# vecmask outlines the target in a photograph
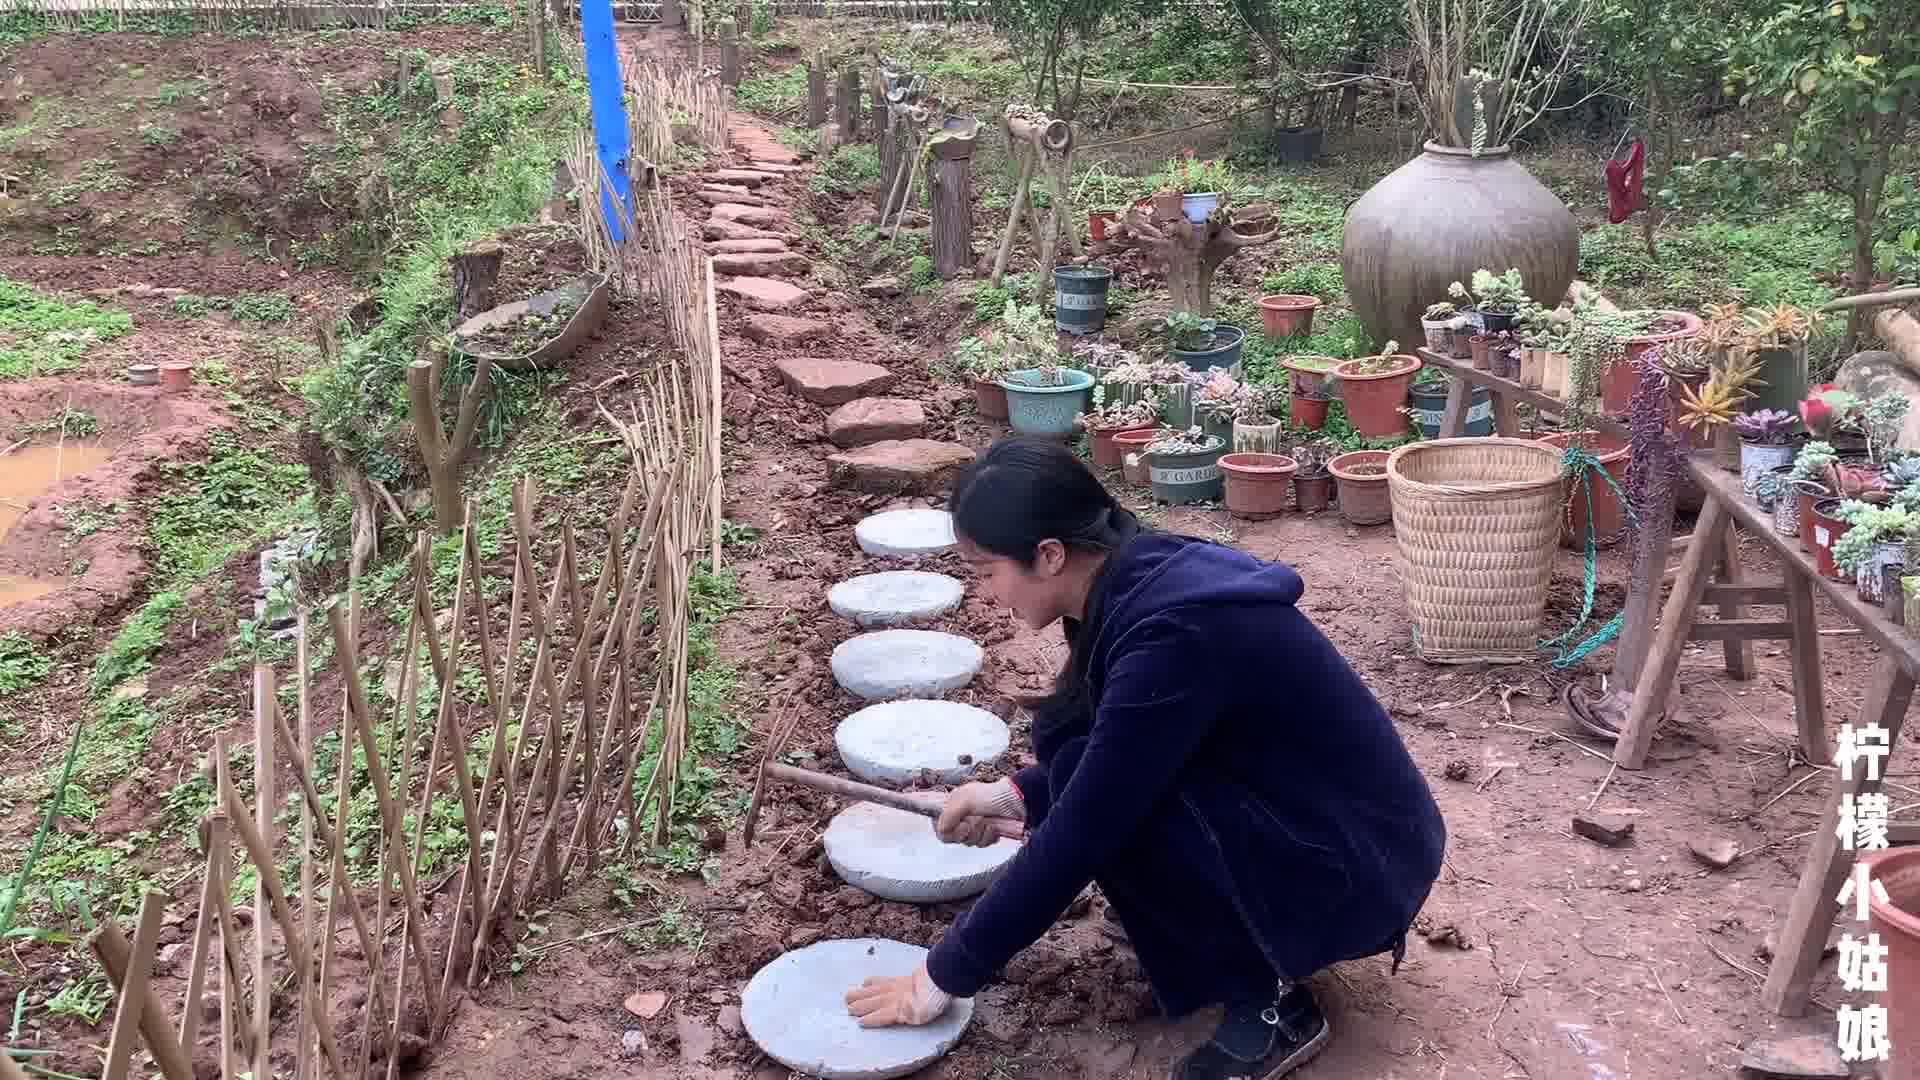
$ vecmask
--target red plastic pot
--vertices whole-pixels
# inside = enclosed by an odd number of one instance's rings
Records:
[[[1833,559],[1832,545],[1851,528],[1851,524],[1836,515],[1843,500],[1830,498],[1817,501],[1813,508],[1813,551],[1818,572],[1831,580],[1842,580]]]
[[[182,393],[190,389],[193,381],[193,364],[186,362],[173,361],[159,364],[161,391],[168,393]]]
[[[1356,431],[1366,438],[1387,438],[1405,434],[1408,429],[1408,416],[1402,411],[1407,403],[1408,390],[1414,376],[1423,365],[1418,356],[1395,354],[1394,359],[1399,362],[1395,368],[1385,373],[1367,373],[1360,367],[1370,359],[1349,360],[1335,369],[1349,418]]]
[[[1353,525],[1371,525],[1387,523],[1393,517],[1386,464],[1390,451],[1362,450],[1339,455],[1328,462],[1328,469],[1337,482],[1338,502],[1342,515]]]
[[[1537,438],[1541,442],[1563,450],[1574,442],[1597,457],[1612,484],[1590,474],[1586,483],[1563,482],[1565,505],[1561,529],[1561,546],[1574,551],[1584,551],[1589,525],[1593,526],[1596,545],[1606,546],[1617,541],[1625,517],[1614,484],[1623,489],[1632,450],[1627,442],[1595,431],[1557,433]],[[1589,516],[1589,493],[1592,508]]]
[[[1800,489],[1796,494],[1798,510],[1799,531],[1798,535],[1802,551],[1811,554],[1816,551],[1814,526],[1815,522],[1814,508],[1826,495]]]
[[[974,389],[978,414],[984,418],[1003,421],[1008,419],[1008,402],[1006,390],[992,382],[984,380],[975,380]]]
[[[1638,380],[1637,369],[1634,363],[1657,346],[1695,336],[1705,326],[1701,317],[1689,312],[1662,309],[1655,314],[1670,321],[1678,321],[1683,325],[1677,329],[1630,338],[1625,342],[1626,358],[1613,364],[1603,377],[1603,407],[1609,415],[1622,415],[1630,410],[1633,387]]]
[[[1294,483],[1296,506],[1303,513],[1314,513],[1327,509],[1331,501],[1333,476],[1324,473],[1318,476],[1308,477],[1295,476]]]
[[[1485,334],[1473,334],[1468,337],[1470,359],[1473,368],[1477,370],[1489,370],[1491,365],[1490,351],[1494,336]]]
[[[1329,402],[1326,398],[1305,398],[1297,394],[1291,398],[1291,413],[1290,420],[1293,426],[1307,430],[1321,430],[1325,424]]]
[[[1284,455],[1248,452],[1226,454],[1219,459],[1218,465],[1224,477],[1226,509],[1234,516],[1252,519],[1271,517],[1284,511],[1297,465],[1293,458]]]
[[[1314,296],[1292,294],[1282,294],[1262,297],[1259,302],[1265,336],[1271,338],[1294,336],[1310,335],[1315,310],[1320,306],[1320,301]]]
[[[1095,430],[1090,433],[1091,451],[1093,463],[1098,467],[1117,468],[1122,466],[1125,454],[1133,450],[1123,450],[1116,440],[1122,434],[1141,431],[1152,432],[1156,426],[1151,424],[1143,424],[1130,427]]]
[[[1885,1080],[1920,1080],[1920,1054],[1913,1051],[1920,1046],[1920,847],[1908,846],[1888,850],[1860,853],[1858,858],[1868,864],[1870,877],[1884,887],[1886,896],[1883,901],[1876,890],[1869,890],[1869,928],[1887,948],[1886,962],[1887,982],[1885,994],[1877,995],[1888,1011],[1888,1042],[1894,1048]]]
[[[1141,455],[1143,463],[1138,470],[1138,480],[1134,471],[1129,470],[1123,473],[1127,482],[1137,484],[1146,484],[1144,460],[1145,448],[1158,438],[1160,434],[1159,428],[1146,428],[1116,432],[1112,437],[1112,441],[1119,456],[1124,470],[1126,457],[1130,455]]]
[[[1088,219],[1091,239],[1098,244],[1106,240],[1106,228],[1109,222],[1117,222],[1119,218],[1119,211],[1103,211],[1089,211]]]

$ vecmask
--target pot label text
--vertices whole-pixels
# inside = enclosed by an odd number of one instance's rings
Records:
[[[1105,297],[1100,295],[1069,292],[1056,292],[1056,308],[1070,310],[1094,310],[1105,307]]]
[[[1203,466],[1183,468],[1150,468],[1150,482],[1169,485],[1183,485],[1205,483],[1220,479],[1221,473],[1216,463]]]

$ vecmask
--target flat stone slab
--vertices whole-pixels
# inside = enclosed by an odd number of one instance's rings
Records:
[[[883,441],[831,455],[828,460],[835,480],[870,493],[928,493],[943,488],[960,467],[975,460],[978,454],[971,448],[960,444],[921,438]]]
[[[743,253],[781,253],[787,250],[785,241],[771,238],[750,238],[748,239],[725,239],[709,242],[708,250],[714,254],[726,253],[730,254]]]
[[[776,370],[791,389],[807,401],[821,405],[836,406],[883,391],[892,385],[895,377],[886,368],[865,362],[803,357],[782,359],[776,363]]]
[[[792,309],[806,303],[810,295],[806,290],[781,280],[758,277],[736,277],[723,279],[716,283],[716,290],[735,296],[750,306],[763,311],[778,312]]]
[[[696,198],[711,205],[741,204],[745,206],[764,207],[768,205],[766,201],[751,193],[743,191],[737,192],[708,188],[696,190]]]
[[[702,235],[707,240],[746,239],[774,239],[790,242],[797,242],[798,238],[795,234],[759,228],[730,221],[709,221],[702,226]]]
[[[833,1080],[892,1080],[909,1075],[940,1059],[961,1039],[973,1015],[974,999],[957,999],[935,1023],[916,1027],[862,1028],[846,1007],[845,994],[868,978],[910,974],[925,960],[927,949],[885,939],[846,939],[820,942],[779,956],[750,980],[741,997],[741,1020],[750,1038],[771,1058],[799,1074]]]
[[[801,275],[807,273],[812,265],[805,255],[791,251],[775,253],[717,253],[712,256],[715,273],[754,276]]]
[[[939,700],[911,699],[870,705],[850,715],[836,727],[835,748],[850,771],[872,783],[904,785],[929,772],[942,784],[957,785],[972,779],[977,769],[997,761],[1009,749],[1009,727],[988,710],[957,702]]]
[[[729,221],[752,227],[772,229],[786,224],[786,217],[780,210],[763,206],[752,206],[739,203],[723,203],[714,207],[712,218],[718,221]]]
[[[958,607],[964,596],[964,587],[959,580],[944,574],[910,570],[896,570],[861,575],[834,585],[829,592],[829,606],[837,614],[863,627],[883,627],[941,615]]]
[[[833,335],[833,327],[822,321],[762,313],[747,316],[742,328],[748,338],[762,345],[791,346],[825,340]],[[764,241],[731,241],[736,242],[768,242]]]
[[[839,686],[866,700],[886,700],[907,697],[932,697],[967,685],[983,665],[985,651],[970,639],[947,633],[914,629],[889,629],[865,633],[839,644],[831,655],[831,668]]]
[[[954,547],[956,543],[951,515],[948,511],[932,509],[900,509],[878,513],[863,519],[855,525],[855,538],[861,549],[871,555],[890,557],[914,557],[938,554]]]
[[[748,169],[719,169],[705,174],[704,178],[717,184],[735,184],[750,187],[757,187],[764,183],[780,179],[780,175],[774,172]]]
[[[1850,1068],[1840,1055],[1834,1039],[1823,1035],[1758,1039],[1747,1048],[1741,1064],[1744,1069],[1761,1077],[1800,1080],[1845,1080],[1850,1074]]]
[[[925,434],[926,418],[920,402],[910,399],[877,397],[855,399],[839,407],[827,416],[825,430],[829,440],[840,447],[852,447],[880,441],[919,438]]]
[[[1005,838],[986,848],[943,842],[934,831],[932,820],[908,812],[869,803],[856,803],[834,817],[822,838],[830,864],[847,883],[882,898],[907,903],[945,903],[972,897],[987,889],[1019,852],[1022,844]]]

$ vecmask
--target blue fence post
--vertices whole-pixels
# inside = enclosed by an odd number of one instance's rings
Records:
[[[624,227],[635,216],[629,165],[630,146],[628,121],[624,106],[624,84],[621,72],[611,0],[582,0],[580,12],[597,156],[612,191],[600,193],[612,241],[617,244],[624,242]]]

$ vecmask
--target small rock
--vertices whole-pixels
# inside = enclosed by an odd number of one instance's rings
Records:
[[[828,324],[820,321],[756,312],[745,319],[742,328],[747,337],[759,344],[781,347],[793,346],[826,339],[832,336],[833,328]],[[771,242],[767,241],[746,241],[751,242]]]
[[[976,451],[964,445],[927,439],[886,440],[832,455],[828,459],[836,481],[870,493],[926,492],[942,489],[961,466],[976,459]]]
[[[169,974],[188,958],[187,954],[190,947],[185,941],[163,946],[158,952],[153,970],[155,974]]]
[[[1473,764],[1464,758],[1455,758],[1447,763],[1444,770],[1444,777],[1451,781],[1468,781],[1473,773]]]
[[[789,948],[796,949],[803,948],[813,943],[821,938],[823,931],[817,927],[797,927],[788,935],[787,942]]]
[[[668,995],[661,991],[637,991],[625,998],[624,1005],[627,1011],[643,1020],[655,1017],[663,1010],[668,1001]]]
[[[898,296],[905,290],[898,278],[889,275],[872,278],[860,286],[862,293],[867,296],[877,298],[889,298]]]
[[[1450,923],[1429,928],[1422,932],[1428,943],[1437,947],[1450,947],[1469,952],[1473,947],[1472,943],[1458,927]]]
[[[1606,847],[1616,847],[1626,842],[1632,837],[1635,826],[1631,821],[1610,815],[1578,814],[1572,818],[1572,831]]]
[[[1748,1047],[1742,1059],[1742,1068],[1759,1077],[1778,1078],[1793,1078],[1797,1080],[1845,1080],[1851,1075],[1847,1063],[1842,1060],[1834,1039],[1827,1035],[1806,1035],[1793,1037],[1759,1039]]]
[[[644,1033],[637,1029],[628,1029],[622,1036],[622,1056],[630,1059],[638,1057],[646,1051],[647,1042]]]
[[[1644,883],[1639,877],[1632,877],[1627,880],[1624,887],[1627,892],[1639,892],[1644,890]]]
[[[725,1005],[719,1011],[716,1018],[716,1025],[721,1032],[730,1036],[736,1036],[742,1033],[741,1013],[736,1005]]]
[[[1689,851],[1698,862],[1715,869],[1725,869],[1733,863],[1740,853],[1739,846],[1733,839],[1725,837],[1693,837],[1688,840]]]

